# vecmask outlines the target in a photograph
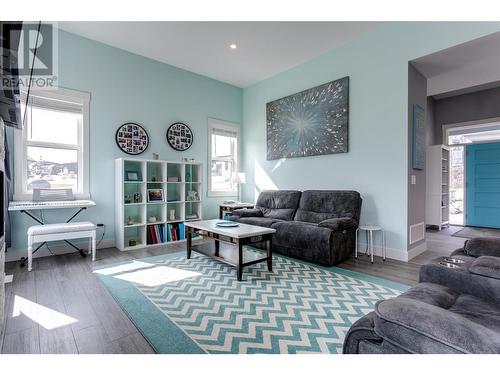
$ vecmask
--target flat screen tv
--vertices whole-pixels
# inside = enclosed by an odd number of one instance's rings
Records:
[[[20,41],[22,34],[22,22],[10,22],[0,21],[0,51],[1,55],[0,68],[0,116],[4,121],[5,125],[21,129],[23,128],[25,116],[21,109],[21,99],[19,86],[20,80],[18,60]],[[27,95],[29,96],[31,81],[31,76],[26,80],[28,87],[26,87]],[[32,64],[36,51],[36,47],[31,60],[29,66],[32,72]],[[41,23],[39,23],[38,33],[39,32]]]

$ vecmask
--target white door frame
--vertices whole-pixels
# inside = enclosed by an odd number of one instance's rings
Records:
[[[463,169],[464,167],[463,185],[464,189],[463,196],[463,219],[464,227],[468,225],[466,220],[467,214],[466,190],[467,188],[466,184],[467,178],[467,164],[466,160],[467,156],[467,152],[466,149],[467,143],[450,145],[449,142],[449,136],[448,134],[451,129],[472,129],[485,128],[491,126],[492,123],[500,123],[500,117],[496,117],[494,118],[490,118],[478,120],[455,123],[443,124],[442,127],[442,134],[443,144],[449,147],[459,146],[463,147],[464,158],[464,162]],[[488,143],[492,143],[492,141],[487,141],[483,142],[474,142],[474,144]]]

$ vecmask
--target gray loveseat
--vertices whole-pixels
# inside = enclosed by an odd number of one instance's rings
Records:
[[[281,254],[327,266],[336,264],[348,258],[354,250],[355,242],[355,233],[358,226],[362,200],[358,192],[352,191],[318,190],[310,190],[302,192],[293,190],[280,190],[278,191],[264,191],[259,195],[254,209],[243,209],[233,211],[231,220],[254,225],[275,228],[276,232],[273,236],[273,251]]]
[[[343,353],[500,353],[500,239],[475,238],[466,242],[463,249],[456,250],[450,257],[458,260],[458,267],[450,268],[443,257],[436,259],[421,267],[419,278],[420,283],[398,297],[377,303],[375,310],[353,324],[345,338]]]

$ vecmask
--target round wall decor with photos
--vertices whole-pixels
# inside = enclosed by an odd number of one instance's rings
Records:
[[[130,155],[138,155],[144,152],[147,148],[149,144],[149,135],[143,127],[136,123],[126,123],[121,125],[116,132],[115,138],[118,146],[122,151]]]
[[[178,122],[171,125],[168,129],[166,135],[167,140],[171,147],[179,151],[184,151],[190,148],[193,142],[193,134],[190,128],[185,123]]]

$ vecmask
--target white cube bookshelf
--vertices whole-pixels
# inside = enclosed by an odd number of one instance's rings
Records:
[[[434,145],[428,147],[426,153],[426,205],[425,209],[426,225],[431,226],[436,226],[441,230],[443,226],[449,226],[450,185],[450,179],[449,175],[450,167],[450,151],[448,147],[443,145]]]
[[[194,162],[180,162],[161,160],[150,160],[127,158],[117,158],[115,162],[115,237],[116,247],[122,251],[162,245],[184,240],[184,233],[181,233],[184,221],[202,220],[202,199],[203,195],[202,186],[202,164]],[[161,189],[163,193],[163,201],[148,201],[148,189]],[[194,191],[198,194],[195,200],[189,193]],[[152,217],[156,218],[154,222],[150,221]],[[169,230],[173,227],[175,231]]]

